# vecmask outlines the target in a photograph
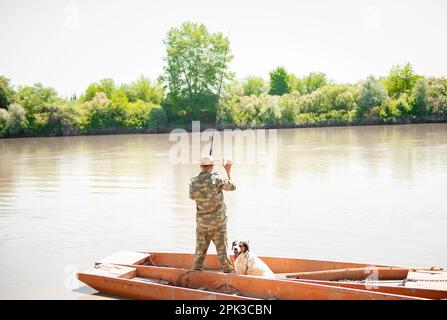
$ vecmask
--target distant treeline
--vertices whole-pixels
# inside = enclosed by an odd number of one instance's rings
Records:
[[[154,81],[142,76],[132,83],[117,85],[113,79],[106,79],[90,84],[81,96],[62,97],[52,88],[37,84],[15,88],[6,77],[0,75],[0,137],[64,135],[141,132],[165,132],[177,126],[187,127],[193,119],[209,125],[217,118],[219,127],[260,128],[393,123],[434,122],[447,120],[447,78],[428,78],[415,74],[410,64],[393,66],[388,75],[382,78],[369,77],[364,81],[352,84],[338,84],[330,81],[324,73],[318,72],[299,77],[280,67],[270,72],[268,81],[261,77],[250,77],[237,81],[234,74],[227,70],[228,63],[233,57],[230,50],[223,62],[228,41],[221,33],[210,33],[204,25],[187,22],[169,31],[164,41],[166,51],[164,73]],[[219,105],[216,110],[220,74],[224,74],[224,85]]]

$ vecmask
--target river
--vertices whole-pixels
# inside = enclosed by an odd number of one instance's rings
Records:
[[[229,221],[229,240],[240,239],[249,240],[253,251],[260,255],[284,256],[398,265],[447,267],[447,212],[446,208],[447,174],[447,124],[293,129],[277,130],[276,162],[235,163],[232,174],[237,187],[236,191],[226,193]],[[76,271],[92,266],[93,262],[118,250],[193,252],[195,237],[195,216],[194,205],[187,195],[189,178],[198,173],[197,163],[173,164],[169,159],[169,151],[173,144],[166,134],[153,135],[121,135],[6,139],[0,140],[0,299],[81,299],[98,298],[91,289],[77,282],[74,276]]]

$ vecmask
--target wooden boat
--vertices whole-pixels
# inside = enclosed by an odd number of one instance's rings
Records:
[[[325,300],[329,299],[348,300],[376,300],[443,299],[447,298],[447,290],[441,288],[431,289],[420,287],[390,286],[389,281],[403,281],[414,270],[407,268],[381,265],[372,267],[368,264],[291,258],[260,257],[276,275],[275,279],[222,273],[218,271],[219,265],[216,255],[207,255],[203,271],[190,270],[194,255],[183,253],[162,253],[120,252],[94,263],[96,266],[78,274],[79,280],[101,292],[137,299],[236,299],[240,300],[261,299]],[[371,274],[371,270],[379,275],[374,280],[382,283],[371,285],[352,281],[363,281]]]

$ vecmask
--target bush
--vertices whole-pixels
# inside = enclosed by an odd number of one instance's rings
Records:
[[[447,78],[428,78],[427,81],[427,91],[426,104],[427,112],[432,115],[438,116],[447,116]]]
[[[2,108],[0,108],[0,135],[5,135],[3,134],[7,133],[9,119],[9,115],[8,111]]]
[[[414,102],[414,108],[413,110],[415,115],[425,115],[428,113],[427,98],[427,83],[426,79],[422,78],[416,82],[412,94],[412,98]]]
[[[11,134],[18,134],[22,132],[26,128],[27,124],[26,112],[24,108],[20,105],[16,103],[9,105],[8,109],[7,124],[8,132]]]
[[[60,105],[53,106],[48,108],[48,123],[47,127],[46,132],[55,135],[69,135],[76,134],[80,132],[80,125],[79,121],[80,117],[80,107],[76,103],[72,102],[73,103],[64,103]]]
[[[323,87],[328,84],[328,80],[326,74],[319,72],[313,72],[303,78],[304,87],[305,89],[305,93],[309,94]]]
[[[318,118],[316,114],[309,112],[304,112],[306,113],[301,113],[297,115],[296,119],[296,123],[297,125],[306,126],[313,126],[317,124],[318,120]]]
[[[310,94],[307,94],[302,97],[300,105],[300,111],[304,113],[308,113],[315,114],[322,113],[326,111],[326,106],[324,106],[322,91],[315,91]]]
[[[154,84],[147,78],[140,76],[136,81],[132,82],[128,85],[122,85],[121,87],[124,91],[128,97],[128,101],[133,102],[137,102],[138,100],[159,105],[163,103],[164,93],[163,89],[160,85]]]
[[[86,111],[85,117],[82,125],[83,129],[92,130],[94,131],[100,129],[114,129],[126,126],[124,125],[124,120],[126,116],[124,108],[121,106],[112,104],[110,100],[107,97],[105,93],[101,92],[95,94],[95,96],[92,100],[85,103]]]
[[[243,95],[247,96],[256,95],[254,96],[259,96],[264,93],[266,93],[268,89],[267,85],[262,77],[248,77],[243,81],[242,85],[243,91]]]
[[[373,108],[374,112],[370,114],[370,119],[378,120],[382,120],[386,122],[390,121],[394,121],[401,113],[400,113],[398,105],[399,105],[399,100],[393,99],[389,99],[381,105]]]
[[[161,106],[158,106],[154,105],[150,112],[149,119],[147,123],[148,127],[151,128],[161,128],[165,126],[167,126],[167,116],[164,110]]]
[[[163,126],[167,124],[167,120],[166,115],[163,109],[159,106],[155,105],[151,103],[146,103],[141,100],[137,101],[137,102],[128,104],[125,109],[126,111],[126,115],[124,125],[129,128],[136,128],[140,129],[145,128],[159,127]]]
[[[240,102],[236,111],[235,120],[235,124],[242,127],[256,127],[260,124],[259,115],[262,108],[265,103],[266,95],[261,95],[260,97],[252,96],[244,96],[240,98]]]
[[[37,83],[32,86],[19,86],[17,93],[17,102],[25,108],[28,123],[27,127],[27,131],[32,132],[40,133],[45,131],[47,126],[48,120],[47,108],[61,102],[61,100],[54,89],[50,87],[44,87],[41,83]]]
[[[295,124],[296,118],[300,111],[300,102],[301,96],[299,92],[293,91],[292,93],[281,96],[278,103],[280,112],[281,124]]]
[[[280,124],[281,120],[281,111],[279,105],[279,98],[281,97],[275,96],[271,96],[263,95],[263,99],[260,104],[260,108],[258,125],[263,127],[268,126],[266,127],[274,126]]]
[[[388,97],[387,92],[382,83],[372,76],[369,76],[366,81],[362,83],[359,89],[357,101],[357,105],[356,114],[357,119],[362,119],[369,115],[370,111],[376,107],[378,107],[385,103]]]
[[[90,101],[96,97],[96,94],[101,92],[105,94],[109,100],[110,98],[111,100],[113,92],[116,90],[116,85],[113,79],[108,78],[104,78],[106,79],[103,79],[98,82],[90,84],[87,88],[85,92],[81,97],[81,101],[84,102]]]
[[[306,86],[303,79],[298,78],[297,76],[293,74],[289,74],[288,77],[288,81],[289,87],[291,92],[296,91],[300,93],[301,94],[305,94],[306,92]]]

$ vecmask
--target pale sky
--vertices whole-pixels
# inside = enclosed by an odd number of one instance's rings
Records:
[[[323,71],[336,82],[355,82],[373,74],[377,76],[385,75],[393,65],[411,62],[418,73],[428,76],[447,76],[447,1],[443,0],[302,0],[237,0],[216,1],[208,0],[112,0],[83,1],[79,0],[0,0],[0,74],[10,78],[14,85],[41,82],[56,89],[63,95],[83,92],[89,83],[111,76],[118,84],[135,80],[141,73],[155,80],[162,72],[165,49],[162,41],[169,29],[186,21],[202,22],[213,32],[220,31],[227,34],[231,24],[230,43],[235,58],[229,67],[240,79],[250,75],[259,75],[267,79],[269,70],[281,65],[298,76],[302,76],[312,71]]]

